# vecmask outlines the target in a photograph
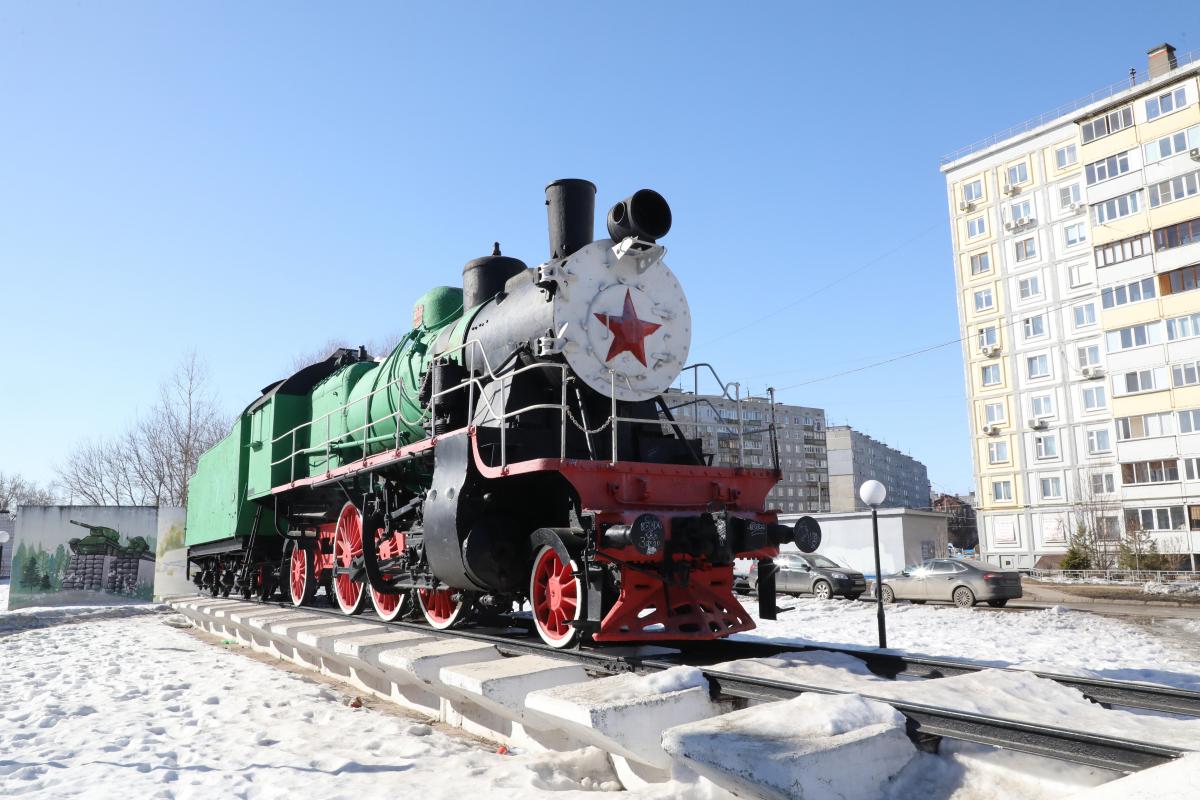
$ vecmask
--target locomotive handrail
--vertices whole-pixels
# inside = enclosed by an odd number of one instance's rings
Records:
[[[570,412],[567,391],[569,367],[566,363],[539,361],[512,369],[504,369],[510,358],[498,367],[493,366],[480,339],[470,339],[438,355],[440,359],[450,359],[465,366],[470,352],[473,367],[477,365],[482,368],[460,383],[430,393],[429,406],[412,419],[405,413],[404,401],[419,407],[411,398],[401,375],[361,397],[343,404],[311,420],[306,421],[271,439],[272,447],[290,437],[289,453],[269,463],[272,468],[288,461],[291,481],[296,481],[297,458],[324,451],[327,465],[333,451],[361,446],[365,457],[374,445],[393,439],[397,450],[401,445],[402,424],[411,428],[436,419],[439,398],[467,390],[469,419],[466,427],[483,422],[497,422],[499,430],[500,467],[508,466],[507,420],[534,411],[556,411],[560,417],[560,458],[566,458],[567,421],[589,436],[609,428],[611,438],[609,460],[616,464],[619,452],[619,425],[661,425],[662,421],[620,416],[617,412],[616,373],[610,370],[610,412],[607,419],[593,431],[576,420]],[[737,436],[738,466],[746,467],[745,417],[742,410],[743,400],[738,383],[725,383],[710,363],[702,362],[684,367],[679,373],[693,372],[693,400],[666,407],[669,411],[712,402],[699,396],[699,373],[706,370],[718,384],[721,396],[735,403],[736,419],[711,423],[700,420],[697,413],[690,419],[677,419],[674,424],[694,430],[716,426]],[[516,375],[548,369],[559,370],[559,403],[537,403],[511,410],[495,407],[484,389],[485,384],[499,384],[498,394],[502,405]],[[347,416],[350,409],[364,403],[364,423],[333,435],[332,422],[336,415]],[[394,390],[400,395],[393,411],[377,419],[371,419],[371,403],[376,396]],[[314,431],[322,422],[325,426],[325,439],[305,447],[297,447],[298,435],[305,430]],[[374,434],[376,427],[389,420],[393,421],[394,433]],[[771,427],[758,432],[769,432],[773,446],[776,433]],[[750,443],[750,450],[762,450],[762,444]]]

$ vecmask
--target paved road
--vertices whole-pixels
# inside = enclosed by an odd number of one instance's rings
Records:
[[[1175,605],[1168,601],[1163,603],[1134,601],[1115,602],[1111,600],[1085,598],[1040,584],[1024,583],[1023,588],[1024,596],[1019,600],[1010,602],[1008,608],[1040,609],[1057,605],[1074,610],[1087,611],[1108,615],[1120,615],[1156,618],[1200,619],[1200,605]]]

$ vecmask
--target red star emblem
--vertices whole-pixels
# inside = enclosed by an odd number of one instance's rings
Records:
[[[645,351],[645,338],[659,329],[661,325],[644,321],[638,318],[630,291],[627,289],[622,316],[615,316],[607,314],[595,313],[594,316],[608,327],[613,334],[614,338],[605,360],[610,361],[622,352],[630,352],[643,366],[647,366]]]

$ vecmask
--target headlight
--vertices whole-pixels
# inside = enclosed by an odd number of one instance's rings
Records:
[[[838,572],[834,572],[830,574],[834,579],[839,580],[848,580],[848,576],[846,574]]]

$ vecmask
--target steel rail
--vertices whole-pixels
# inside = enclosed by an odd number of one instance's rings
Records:
[[[934,751],[942,738],[971,742],[1121,772],[1131,772],[1166,763],[1185,754],[1184,749],[938,707],[859,692],[853,693],[891,706],[906,717],[908,736],[922,749]],[[817,685],[735,674],[722,669],[690,663],[688,651],[675,656],[627,647],[563,649],[514,637],[514,627],[437,630],[421,623],[383,620],[358,614],[356,621],[396,629],[418,631],[439,638],[460,638],[489,643],[506,656],[537,654],[579,663],[591,674],[649,673],[684,665],[697,666],[708,680],[714,699],[766,702],[790,699],[804,693],[843,694],[847,691]],[[707,655],[691,650],[703,661],[713,659],[722,648],[724,659],[809,651],[827,651],[850,654],[882,668],[917,666],[930,669],[926,677],[965,673],[991,668],[985,665],[829,648],[788,646],[776,643],[723,640],[706,644]],[[1154,695],[1185,698],[1189,703],[1200,702],[1200,693],[1096,679],[1033,673],[1040,677],[1091,686],[1085,693],[1105,689],[1127,701],[1151,702]],[[346,620],[350,618],[337,609],[303,606],[298,609]],[[248,600],[259,605],[290,609],[298,608],[289,602]],[[518,627],[522,636],[529,637],[528,629]]]

